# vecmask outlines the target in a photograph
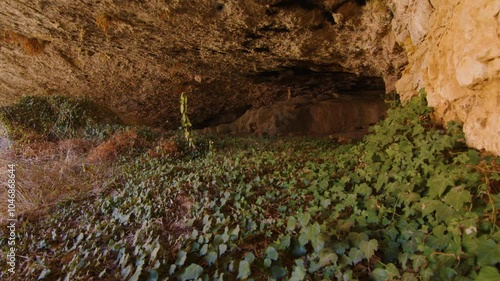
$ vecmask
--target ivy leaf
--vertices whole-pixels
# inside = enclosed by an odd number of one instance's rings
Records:
[[[315,252],[320,252],[323,248],[325,244],[325,242],[322,236],[323,235],[318,235],[315,239],[311,240],[311,243]]]
[[[221,238],[224,244],[225,243],[229,240],[228,230],[228,227],[226,226],[224,233],[221,236]]]
[[[446,191],[447,187],[455,185],[454,184],[454,182],[447,176],[443,174],[436,174],[431,177],[427,182],[427,186],[429,187],[429,197],[433,199],[441,197],[442,194]]]
[[[282,238],[281,238],[279,247],[277,247],[281,250],[285,250],[289,247],[290,247],[291,242],[291,238],[290,235],[286,235]]]
[[[387,273],[385,269],[379,268],[377,268],[372,271],[372,276],[373,280],[378,281],[384,281],[388,279],[387,277]]]
[[[429,280],[433,277],[434,273],[432,269],[430,268],[426,268],[420,271],[420,276],[422,280]]]
[[[410,281],[419,281],[419,280],[415,275],[415,274],[409,272],[405,272],[402,277],[401,280]]]
[[[345,253],[345,251],[349,248],[349,244],[345,241],[341,241],[339,242],[333,243],[333,245],[332,246],[336,253],[341,255]]]
[[[298,220],[301,226],[303,227],[307,226],[309,222],[311,217],[310,213],[299,213],[298,216]]]
[[[142,271],[142,265],[140,265],[136,267],[136,270],[129,280],[130,281],[135,281],[139,280],[139,277]]]
[[[498,244],[494,241],[490,239],[487,240],[481,239],[478,244],[477,251],[477,256],[478,260],[477,261],[478,265],[483,266],[494,265],[500,261],[500,248]]]
[[[365,196],[365,198],[370,195],[371,195],[372,191],[372,189],[365,183],[361,183],[363,184],[356,185],[354,191],[354,192],[359,194]]]
[[[290,279],[288,280],[293,281],[300,281],[304,279],[306,274],[306,271],[303,264],[302,260],[298,260],[301,262],[297,262],[296,260],[297,265],[295,266]]]
[[[413,255],[411,258],[413,262],[412,266],[414,267],[412,268],[418,269],[425,265],[427,262],[426,257],[422,255]]]
[[[366,233],[350,232],[348,236],[349,241],[356,247],[359,247],[360,243],[364,241],[368,241],[369,238],[367,234]]]
[[[373,239],[369,241],[361,241],[359,245],[360,250],[361,250],[366,258],[369,259],[373,256],[375,252],[378,248],[378,241],[374,239]]]
[[[208,244],[204,244],[199,253],[200,253],[201,256],[203,256],[207,253],[208,249]]]
[[[277,260],[278,258],[278,253],[274,247],[270,246],[265,250],[267,258],[271,259],[272,260]]]
[[[386,271],[388,279],[395,279],[397,276],[399,279],[400,275],[398,268],[392,263],[390,263],[386,265]],[[403,280],[405,280],[404,278]]]
[[[338,261],[338,257],[331,249],[327,248],[323,249],[322,249],[319,255],[319,265],[321,266],[325,266],[329,264],[334,264]]]
[[[240,230],[240,228],[239,223],[232,231],[230,235],[233,236],[238,237]]]
[[[300,236],[299,237],[299,241],[301,245],[303,245],[307,244],[307,242],[311,241],[311,243],[315,251],[318,252],[322,249],[324,245],[324,241],[320,235],[321,230],[320,225],[316,222],[312,225],[310,225],[304,228]]]
[[[287,225],[287,230],[290,231],[290,232],[295,230],[296,225],[296,221],[295,217],[291,216],[288,218]]]
[[[469,159],[469,163],[473,165],[477,165],[480,161],[481,159],[480,155],[478,151],[473,149],[469,149],[467,152],[467,155]]]
[[[355,221],[351,219],[346,219],[348,220],[339,220],[336,226],[336,230],[340,232],[349,232],[351,228],[355,225]]]
[[[462,186],[458,186],[453,188],[446,194],[444,198],[444,202],[451,206],[455,209],[459,211],[463,209],[464,204],[467,203],[471,202],[472,198],[472,196],[469,191],[465,190],[464,191]]]
[[[174,264],[172,264],[169,269],[169,274],[172,275],[174,274],[176,267],[176,265]]]
[[[410,254],[414,254],[417,249],[418,244],[417,243],[414,239],[411,239],[402,244],[402,247],[403,251]]]
[[[348,254],[348,256],[352,263],[352,265],[356,265],[358,263],[363,260],[364,256],[362,251],[357,248],[351,248]]]
[[[174,263],[178,266],[180,266],[184,265],[184,261],[185,263],[187,253],[184,251],[180,251],[177,255],[176,262]]]
[[[500,280],[500,276],[499,272],[497,268],[492,266],[485,266],[481,268],[481,269],[478,276],[477,276],[476,280],[481,281],[495,281]]]
[[[436,207],[436,215],[435,213],[436,218],[439,222],[444,221],[453,217],[454,216],[458,215],[455,210],[451,207],[445,204],[441,204],[437,206]]]
[[[219,256],[221,256],[225,253],[227,249],[227,245],[225,244],[221,244],[218,246],[219,250]]]
[[[441,201],[437,200],[432,200],[426,197],[420,201],[421,204],[417,204],[421,207],[421,209],[423,216],[427,216],[436,210],[437,207],[443,204]]]
[[[239,267],[237,279],[245,279],[249,277],[251,272],[249,262],[245,260],[241,260],[239,264]]]
[[[427,241],[426,245],[436,250],[442,250],[451,242],[449,237],[446,235],[440,235],[436,236],[434,235],[430,235],[427,240]]]
[[[251,252],[247,253],[245,256],[245,260],[249,262],[249,263],[253,263],[255,259],[255,255]]]
[[[264,266],[266,267],[270,267],[272,263],[271,259],[267,258],[265,258],[264,261]]]
[[[280,266],[275,265],[271,267],[271,273],[272,275],[276,280],[279,279],[283,278],[286,274],[286,269]]]
[[[206,262],[207,262],[209,266],[213,264],[217,259],[217,253],[212,251],[213,252],[211,252],[204,258]]]
[[[179,279],[184,280],[195,280],[203,273],[203,269],[202,267],[198,265],[193,263],[185,269],[183,273],[179,276]]]
[[[321,203],[320,203],[323,208],[328,208],[331,204],[331,199],[327,198],[328,199],[323,198],[325,199],[321,199]]]
[[[146,280],[151,281],[157,281],[159,277],[159,275],[157,271],[153,269],[149,271],[148,279]]]
[[[327,186],[328,188],[329,181],[328,183],[328,178],[326,178],[322,180],[319,184],[319,188],[322,190],[326,190]]]
[[[121,272],[122,278],[124,278],[124,279],[131,273],[132,269],[132,265],[128,265],[127,267],[122,269]]]
[[[50,274],[51,272],[51,270],[47,268],[44,268],[40,275],[39,276],[37,280],[42,280],[46,278],[46,276]]]

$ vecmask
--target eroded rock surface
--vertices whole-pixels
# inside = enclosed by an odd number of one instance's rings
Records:
[[[127,122],[175,128],[179,125],[178,101],[180,92],[188,92],[190,115],[192,123],[209,125],[234,120],[250,108],[264,107],[287,97],[288,92],[314,93],[326,90],[349,91],[360,81],[367,81],[371,77],[379,77],[383,88],[392,89],[406,60],[403,50],[396,42],[390,32],[390,12],[383,4],[363,1],[325,0],[290,1],[278,0],[173,1],[67,0],[6,0],[0,2],[0,82],[0,104],[13,103],[21,94],[48,95],[56,94],[88,97],[97,102],[108,106]],[[367,90],[381,89],[378,81],[375,85],[365,85]]]
[[[426,88],[428,104],[435,109],[434,118],[439,122],[445,124],[451,120],[464,122],[464,130],[468,144],[500,155],[500,1],[483,0],[471,1],[422,1],[412,0],[398,1],[394,0],[392,6],[396,12],[394,24],[398,40],[408,53],[409,64],[404,71],[401,79],[396,83],[396,87],[403,99],[407,99],[417,93],[418,89]]]
[[[277,102],[271,106],[250,110],[233,123],[221,125],[204,130],[207,133],[274,135],[330,135],[340,133],[350,134],[367,132],[368,127],[376,123],[385,116],[386,106],[383,100],[375,93],[360,93],[356,95],[344,96],[340,95],[315,97],[307,96],[301,96]]]
[[[489,0],[466,1],[408,0],[201,0],[197,1],[49,0],[3,0],[0,6],[0,105],[12,103],[23,95],[58,95],[84,96],[109,107],[126,122],[173,128],[179,125],[178,99],[181,92],[187,92],[190,99],[189,116],[196,127],[210,126],[234,121],[247,110],[267,106],[286,99],[291,91],[292,96],[334,92],[341,93],[384,89],[388,92],[396,89],[405,100],[425,87],[429,105],[435,108],[435,120],[442,123],[452,120],[462,121],[469,145],[500,155],[500,2]]]

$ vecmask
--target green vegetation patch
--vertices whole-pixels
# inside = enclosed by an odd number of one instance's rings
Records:
[[[25,96],[13,105],[0,108],[0,121],[6,127],[9,138],[13,140],[23,141],[44,140],[59,140],[69,138],[81,137],[87,134],[91,134],[101,125],[107,123],[119,123],[117,117],[107,109],[98,106],[87,99],[83,98],[72,98],[61,96],[51,96],[47,97],[31,96]]]
[[[422,95],[405,106],[391,109],[386,119],[372,128],[374,132],[358,143],[341,145],[327,139],[285,138],[214,138],[214,149],[209,153],[195,157],[174,157],[152,158],[146,153],[120,162],[120,172],[108,184],[106,193],[79,201],[61,204],[44,220],[30,221],[29,217],[22,218],[17,242],[19,256],[28,257],[18,264],[25,278],[44,280],[77,280],[90,278],[112,280],[260,280],[498,280],[500,276],[497,269],[500,259],[498,221],[500,174],[499,159],[482,155],[466,147],[461,128],[456,124],[449,124],[448,129],[436,128],[429,118],[430,111]],[[6,240],[0,240],[1,249],[7,249]]]

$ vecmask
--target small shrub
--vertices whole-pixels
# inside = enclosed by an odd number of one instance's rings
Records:
[[[38,140],[47,141],[55,141],[68,138],[77,138],[83,136],[87,128],[99,128],[103,123],[110,122],[118,123],[118,119],[109,111],[94,104],[87,99],[83,98],[72,98],[61,96],[40,97],[34,96],[25,96],[13,105],[0,108],[0,121],[5,125],[9,139],[24,142],[30,142]]]

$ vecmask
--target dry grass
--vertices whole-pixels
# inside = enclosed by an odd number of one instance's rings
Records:
[[[4,32],[4,41],[10,44],[20,46],[26,54],[34,56],[34,55],[38,55],[40,54],[44,51],[45,45],[35,38],[30,38],[24,35],[16,33],[11,31],[6,31],[8,32]]]
[[[182,152],[179,148],[174,140],[170,140],[160,139],[154,149],[149,149],[148,151],[148,155],[152,158],[158,158],[167,156],[174,157],[181,156]]]
[[[91,146],[90,142],[80,139],[69,139],[58,142],[43,142],[20,145],[0,155],[0,162],[2,169],[0,173],[0,179],[2,183],[7,183],[7,164],[16,164],[16,214],[28,213],[32,216],[41,217],[53,206],[62,201],[80,198],[91,191],[98,192],[111,171],[104,165],[90,165],[86,163],[84,156]],[[7,188],[1,188],[0,193],[1,202],[7,202]],[[0,207],[0,218],[2,222],[7,216],[7,211],[5,207]],[[0,204],[0,206],[6,206],[6,204]]]
[[[138,138],[137,133],[135,129],[131,129],[119,132],[115,134],[108,140],[102,143],[90,151],[87,157],[87,161],[93,163],[97,162],[110,161],[114,160],[121,154],[134,147],[138,142]]]

